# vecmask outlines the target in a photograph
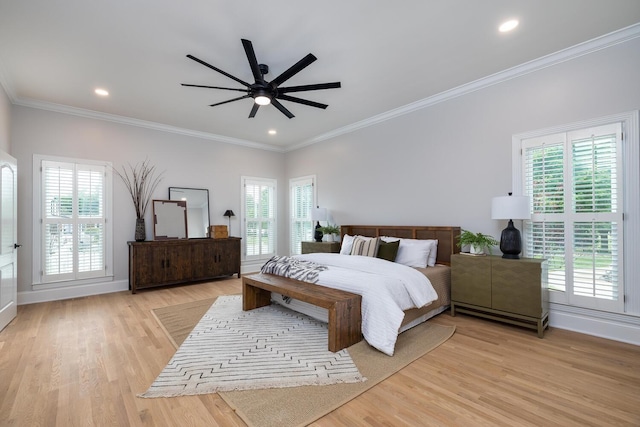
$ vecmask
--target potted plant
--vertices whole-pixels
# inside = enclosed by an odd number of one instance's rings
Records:
[[[152,195],[162,178],[162,174],[156,175],[156,170],[155,166],[151,166],[148,159],[134,166],[130,164],[123,166],[121,172],[115,168],[113,169],[117,176],[122,180],[130,194],[136,213],[135,241],[144,241],[146,238],[146,234],[144,217]]]
[[[320,229],[324,235],[330,236],[327,238],[332,240],[327,240],[329,241],[333,241],[333,235],[339,234],[340,233],[340,229],[341,228],[336,225],[332,225],[328,223],[327,226],[321,227]]]
[[[492,236],[481,233],[480,232],[476,233],[466,230],[462,230],[459,239],[458,246],[460,247],[468,245],[470,248],[470,253],[478,255],[483,254],[486,248],[491,255],[491,247],[499,244],[499,242]]]

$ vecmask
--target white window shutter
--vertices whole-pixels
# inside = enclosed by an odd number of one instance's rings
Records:
[[[253,178],[243,178],[243,190],[244,206],[243,213],[245,221],[244,237],[245,255],[246,259],[260,259],[271,256],[275,254],[276,240],[276,180]]]
[[[106,193],[106,168],[104,164],[87,165],[70,162],[43,160],[41,164],[42,170],[42,282],[47,283],[101,277],[106,276],[106,217],[105,213]]]
[[[619,178],[622,168],[621,124],[618,123],[522,140],[523,183],[524,193],[532,197],[531,220],[524,222],[525,256],[549,259],[549,288],[560,293],[552,296],[558,302],[590,308],[623,311],[622,280],[622,194]]]
[[[311,240],[313,236],[313,223],[311,220],[311,211],[315,205],[315,177],[311,176],[293,179],[290,182],[290,199],[291,203],[290,210],[290,252],[292,255],[301,253],[301,242]]]

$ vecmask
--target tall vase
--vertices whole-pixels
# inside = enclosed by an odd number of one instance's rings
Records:
[[[145,222],[144,218],[137,218],[136,220],[135,235],[135,240],[139,242],[147,240],[146,239],[146,231]]]

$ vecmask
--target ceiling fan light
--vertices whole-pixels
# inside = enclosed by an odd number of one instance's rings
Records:
[[[254,98],[255,103],[262,106],[267,105],[271,104],[271,100],[268,96],[260,95]]]

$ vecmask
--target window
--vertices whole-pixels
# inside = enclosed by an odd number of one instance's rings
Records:
[[[309,176],[290,180],[290,250],[291,254],[301,254],[301,241],[311,241],[315,230],[311,219],[311,209],[316,205],[315,198],[315,176]]]
[[[245,259],[264,259],[275,255],[276,239],[276,180],[268,179],[242,177],[243,208],[242,215],[244,222],[243,239],[245,250]]]
[[[532,218],[524,223],[525,256],[548,259],[549,275],[549,287],[551,291],[551,301],[570,305],[615,312],[624,312],[623,223],[624,196],[622,122],[521,139],[523,194],[530,195]]]
[[[66,287],[70,281],[83,284],[85,279],[103,278],[111,274],[110,267],[111,263],[111,234],[110,225],[107,220],[110,211],[111,189],[111,169],[108,163],[34,156],[34,174],[39,176],[34,177],[34,193],[39,195],[34,207],[38,213],[39,221],[36,221],[34,233],[39,255],[34,262],[34,284],[39,285],[63,282]]]

